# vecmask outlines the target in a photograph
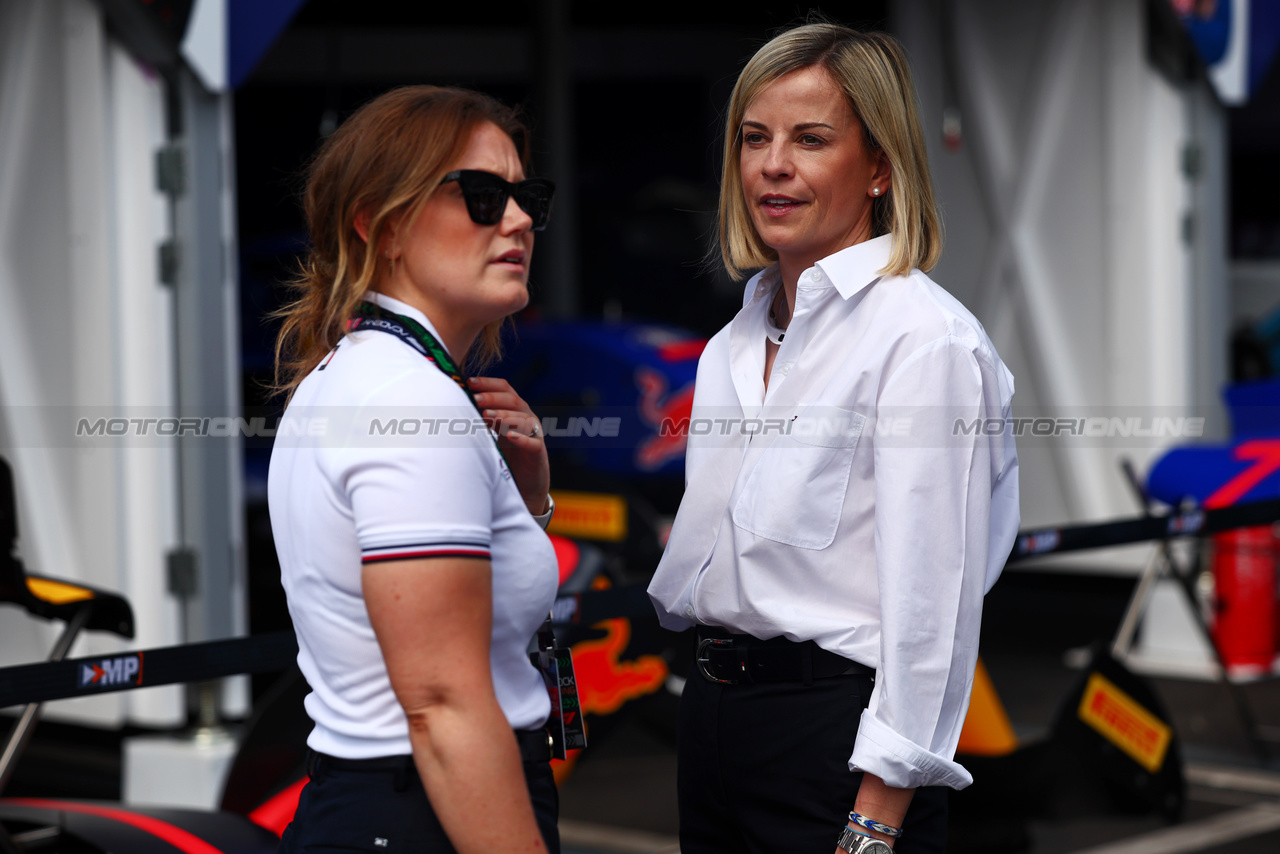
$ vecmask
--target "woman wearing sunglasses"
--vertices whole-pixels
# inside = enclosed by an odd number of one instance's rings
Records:
[[[504,380],[465,376],[464,368],[495,357],[501,321],[528,303],[527,281],[535,231],[547,225],[553,185],[526,177],[528,133],[512,111],[478,92],[420,86],[394,90],[361,107],[325,142],[309,169],[304,203],[312,244],[278,340],[278,382],[291,395],[272,456],[268,486],[272,526],[299,647],[298,663],[312,690],[305,705],[315,724],[309,738],[309,779],[281,851],[557,852],[557,794],[549,766],[547,691],[526,650],[554,601],[557,563],[543,528],[550,517],[548,459],[536,417]]]
[[[747,282],[742,310],[706,347],[699,364],[688,445],[686,491],[650,591],[665,627],[698,630],[698,657],[682,695],[679,726],[679,798],[683,854],[772,852],[876,854],[943,851],[946,843],[946,789],[966,786],[972,777],[953,760],[974,674],[983,595],[996,581],[1019,523],[1016,453],[1007,433],[976,428],[1008,418],[1014,383],[980,324],[960,303],[925,276],[941,254],[941,236],[909,69],[900,46],[889,36],[822,23],[798,27],[771,40],[745,65],[729,102],[720,208],[720,247],[730,274],[764,268]]]

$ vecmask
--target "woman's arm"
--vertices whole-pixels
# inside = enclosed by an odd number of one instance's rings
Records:
[[[470,558],[431,558],[366,565],[362,574],[363,593],[370,619],[382,651],[393,689],[407,716],[414,760],[429,799],[446,833],[460,854],[495,851],[543,852],[547,851],[535,820],[515,738],[494,693],[489,657],[492,616],[492,586],[489,560]]]
[[[972,779],[954,760],[976,658],[983,596],[990,573],[993,522],[992,491],[1007,463],[1000,438],[956,428],[984,418],[1000,418],[1002,409],[993,363],[980,359],[968,341],[944,339],[915,351],[891,377],[878,399],[878,415],[911,424],[909,437],[875,437],[875,537],[881,621],[881,661],[869,707],[863,714],[851,765],[865,771],[855,812],[899,828],[917,785],[945,785],[960,789]]]
[[[901,827],[915,790],[891,787],[886,784],[877,776],[865,772],[853,810],[859,814],[892,827]],[[866,833],[893,846],[895,842],[894,838],[860,827],[856,827],[861,832]],[[842,850],[837,847],[836,854],[843,854]]]

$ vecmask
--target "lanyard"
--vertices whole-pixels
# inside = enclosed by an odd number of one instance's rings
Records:
[[[444,348],[429,330],[412,318],[394,313],[368,302],[363,302],[355,308],[355,316],[348,321],[347,332],[367,330],[381,331],[394,335],[415,349],[447,375],[463,390],[476,408],[475,397],[461,371]]]
[[[370,330],[383,332],[394,335],[416,350],[455,382],[464,392],[478,413],[483,417],[472,391],[459,368],[439,341],[421,324],[412,318],[389,311],[370,302],[363,302],[355,308],[355,315],[347,322],[347,332]],[[505,455],[497,448],[505,466]],[[492,435],[496,448],[498,438]]]

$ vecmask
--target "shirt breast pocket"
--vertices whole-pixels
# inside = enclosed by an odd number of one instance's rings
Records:
[[[867,418],[852,410],[813,406],[791,420],[789,433],[779,437],[762,453],[735,503],[731,519],[737,527],[773,541],[808,549],[821,549],[833,543],[840,519],[853,458]]]

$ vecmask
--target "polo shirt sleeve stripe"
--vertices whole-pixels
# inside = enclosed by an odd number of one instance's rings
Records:
[[[361,552],[362,564],[421,558],[446,557],[471,557],[491,559],[489,543],[483,542],[472,542],[456,540],[425,543],[411,543],[365,548]]]

